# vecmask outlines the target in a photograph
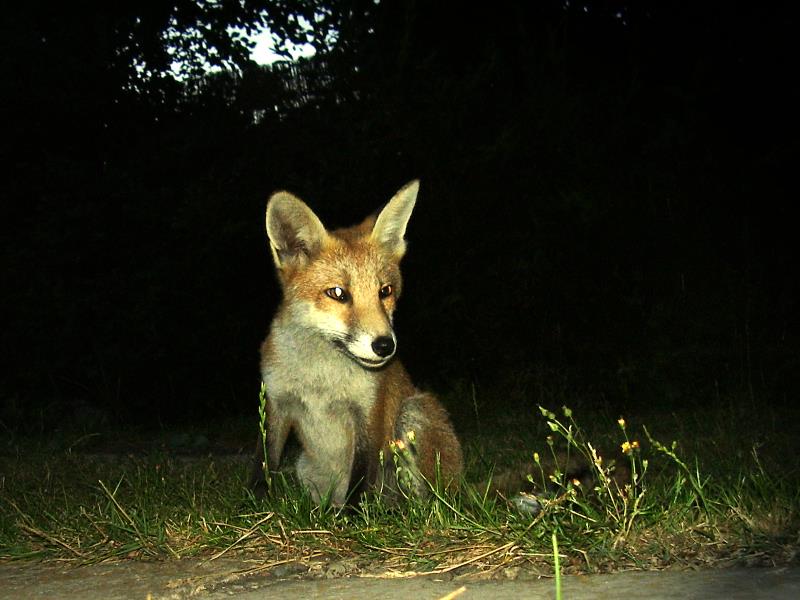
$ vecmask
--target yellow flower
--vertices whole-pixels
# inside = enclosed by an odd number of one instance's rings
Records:
[[[618,420],[618,423],[620,427],[624,429],[626,427],[626,423],[624,418],[620,417]]]
[[[413,430],[409,430],[406,434],[406,436],[409,441],[409,442],[414,443],[415,441],[415,431]]]
[[[624,454],[629,454],[633,451],[639,449],[640,445],[638,441],[636,440],[630,442],[626,441],[621,444],[621,449]]]

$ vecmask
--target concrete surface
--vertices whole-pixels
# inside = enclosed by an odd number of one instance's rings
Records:
[[[256,562],[233,559],[207,561],[183,559],[158,562],[130,561],[80,567],[55,562],[39,563],[24,562],[0,564],[0,600],[42,599],[75,600],[182,600],[187,598],[248,600],[278,598],[282,600],[376,598],[392,600],[457,598],[461,600],[489,598],[493,600],[547,599],[556,597],[553,579],[488,581],[452,580],[446,581],[430,576],[385,579],[381,578],[279,579],[260,568]],[[800,567],[765,569],[736,569],[674,572],[626,572],[607,575],[568,576],[563,579],[563,596],[564,600],[615,599],[692,599],[725,600],[748,599],[794,600],[800,598]]]

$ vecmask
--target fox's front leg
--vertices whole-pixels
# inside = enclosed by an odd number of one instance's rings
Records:
[[[281,410],[280,407],[276,406],[277,402],[269,401],[267,405],[267,461],[269,470],[274,471],[278,471],[280,467],[281,461],[288,436],[291,429],[292,421],[288,416],[286,410]]]
[[[319,415],[308,414],[298,425],[297,430],[303,450],[296,464],[297,475],[310,492],[315,502],[319,503],[322,498],[329,497],[331,502],[336,505],[343,505],[348,499],[356,446],[355,431],[349,416],[334,415],[327,412]]]

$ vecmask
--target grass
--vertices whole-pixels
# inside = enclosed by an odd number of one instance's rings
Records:
[[[376,497],[365,500],[356,511],[314,504],[306,492],[279,478],[273,479],[273,498],[259,501],[245,491],[250,462],[239,456],[196,455],[186,458],[157,447],[145,453],[99,454],[80,451],[73,445],[51,448],[41,440],[8,440],[0,457],[0,559],[57,558],[84,564],[119,558],[143,558],[257,556],[267,566],[298,565],[302,568],[343,561],[345,572],[415,572],[514,577],[521,573],[552,576],[557,562],[561,573],[751,564],[780,564],[796,561],[800,530],[796,438],[768,414],[757,414],[741,404],[674,415],[652,414],[651,426],[632,418],[604,417],[585,412],[589,427],[579,426],[579,414],[566,408],[532,408],[527,416],[514,415],[515,426],[486,420],[464,435],[468,484],[452,494],[432,485],[432,498],[391,505]],[[496,462],[496,473],[521,466],[543,509],[537,515],[520,511],[516,504],[489,492],[486,478]],[[573,478],[569,467],[576,462],[588,465],[593,477]]]

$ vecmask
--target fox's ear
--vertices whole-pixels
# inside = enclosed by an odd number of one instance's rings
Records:
[[[419,188],[419,180],[413,180],[407,184],[394,195],[380,213],[377,218],[370,237],[382,246],[393,256],[400,258],[405,252],[406,244],[404,238],[407,224],[415,204]]]
[[[302,264],[316,254],[320,249],[327,235],[325,228],[319,219],[303,201],[288,192],[282,191],[273,194],[269,200],[266,212],[266,227],[276,268],[281,269],[291,263]]]

